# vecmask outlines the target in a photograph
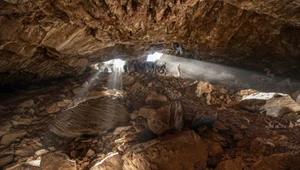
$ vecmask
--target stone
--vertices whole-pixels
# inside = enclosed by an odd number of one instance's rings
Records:
[[[6,168],[5,166],[5,170],[40,170],[40,160],[34,160],[36,161],[32,161],[24,163],[19,163],[7,166]]]
[[[211,115],[209,114],[203,114],[199,112],[198,112],[194,118],[192,122],[192,128],[196,128],[202,126],[213,127],[214,123],[217,119],[217,115],[215,113],[211,113]]]
[[[285,113],[294,112],[299,112],[300,110],[300,105],[297,103],[288,95],[280,93],[265,93],[259,92],[261,93],[255,93],[251,95],[245,97],[240,101],[239,105],[243,108],[245,108],[254,111],[265,111],[267,115],[275,117],[283,117]]]
[[[280,154],[275,154],[268,156],[260,158],[257,162],[255,162],[251,169],[262,170],[270,169],[274,170],[291,169],[300,169],[300,163],[299,165],[300,160],[300,156],[299,154],[287,153],[284,153]]]
[[[131,151],[126,152],[122,158],[124,161],[123,168],[121,169],[127,170],[150,169],[205,169],[208,157],[207,144],[193,131],[185,131],[180,133],[171,135],[167,135],[163,137],[149,141],[150,142],[140,144],[136,146],[133,146]]]
[[[126,73],[124,73],[122,74],[123,78],[122,76],[123,80],[123,82],[124,86],[128,86],[132,85],[135,81],[135,78],[131,76]]]
[[[71,101],[73,100],[64,99],[63,100],[56,103],[58,107],[64,107],[71,106],[73,102]]]
[[[122,127],[118,127],[113,131],[113,135],[118,135],[123,131],[127,131],[131,129],[133,127],[131,126],[120,126]]]
[[[1,158],[0,159],[0,168],[1,168],[10,163],[13,161],[14,157],[13,155],[7,155],[9,156],[5,156]]]
[[[91,170],[121,170],[123,165],[123,160],[122,160],[120,155],[117,153],[111,153],[101,160],[99,160],[96,164],[92,166],[93,167],[89,169]]]
[[[256,90],[252,89],[249,89],[245,90],[240,90],[237,94],[243,97],[245,96],[245,97],[253,94],[259,92]]]
[[[222,147],[219,143],[216,142],[212,142],[208,144],[208,153],[210,157],[220,156],[224,151]]]
[[[218,121],[215,121],[213,125],[213,127],[217,129],[222,131],[226,131],[230,129],[229,128],[225,126],[222,122]]]
[[[6,146],[10,144],[18,139],[23,137],[27,135],[27,131],[25,130],[20,130],[12,132],[6,134],[2,136],[0,143],[1,145],[5,145]]]
[[[239,158],[241,157],[237,158],[233,160],[229,160],[223,161],[218,164],[216,168],[216,170],[239,170],[244,169],[243,166],[243,164],[241,158]]]
[[[157,109],[145,108],[141,108],[139,112],[139,116],[141,116],[145,118],[147,118],[147,123],[149,128],[153,133],[157,134],[161,134],[169,130],[170,111],[171,107],[170,105],[166,105]]]
[[[147,104],[161,104],[165,102],[167,102],[167,97],[161,94],[159,94],[154,91],[152,91],[147,97],[145,101],[146,101]]]
[[[34,154],[35,152],[32,146],[23,146],[25,147],[17,148],[16,152],[15,150],[15,155],[26,157],[24,156],[30,156]]]
[[[292,94],[293,99],[299,104],[300,104],[300,90],[298,90]]]
[[[274,153],[275,146],[271,140],[267,140],[262,138],[256,138],[252,140],[250,147],[250,152],[257,155],[266,155],[264,156],[270,155]]]
[[[55,113],[60,111],[60,109],[56,103],[52,103],[54,104],[51,104],[47,106],[46,107],[45,109],[48,114]]]
[[[95,154],[95,152],[91,149],[89,149],[85,156],[88,157],[93,157]]]
[[[78,87],[72,90],[72,92],[76,95],[82,94],[87,92],[88,90],[88,88]]]
[[[222,94],[226,94],[230,91],[224,88],[220,88],[220,89],[217,90]]]
[[[91,100],[81,103],[77,106],[73,108],[64,111],[59,114],[50,122],[48,128],[54,133],[59,136],[64,137],[77,137],[83,135],[94,135],[98,134],[101,130],[109,130],[117,127],[118,126],[126,125],[129,120],[129,114],[123,104],[123,103],[119,101],[112,98],[101,98],[99,99]]]
[[[12,126],[12,124],[8,121],[4,121],[6,122],[1,123],[0,130],[0,137],[5,134],[9,132],[11,130]]]
[[[61,153],[49,153],[44,155],[43,155],[41,160],[40,167],[42,169],[49,170],[47,169],[64,170],[76,170],[76,162],[69,159],[68,156]]]
[[[41,156],[49,152],[49,151],[45,149],[42,149],[37,151],[36,150],[35,155],[38,156],[36,157]]]
[[[28,100],[27,100],[19,105],[18,106],[18,107],[23,108],[28,108],[33,106],[34,104],[34,100],[30,99]]]
[[[90,91],[87,96],[86,99],[87,100],[96,99],[104,97],[109,94],[106,93],[109,91],[105,90],[101,90],[99,91],[93,90],[95,91]]]
[[[243,139],[243,135],[240,133],[236,133],[238,134],[234,134],[233,140],[236,141],[242,140]]]
[[[18,125],[30,125],[32,121],[30,118],[20,118],[18,121]]]

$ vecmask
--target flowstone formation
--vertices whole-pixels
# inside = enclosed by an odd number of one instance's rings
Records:
[[[130,169],[237,169],[299,169],[300,155],[299,151],[300,121],[300,105],[296,101],[298,92],[294,93],[294,99],[285,94],[279,94],[263,93],[253,89],[235,90],[221,85],[166,75],[147,75],[138,72],[124,73],[119,76],[123,85],[120,89],[113,89],[107,88],[109,80],[114,73],[101,72],[91,74],[86,73],[76,79],[70,78],[63,81],[57,81],[46,87],[37,87],[22,91],[18,91],[14,94],[1,96],[0,105],[2,118],[0,122],[0,167],[6,170],[29,169],[67,169],[71,170]],[[88,76],[92,80],[85,80]]]

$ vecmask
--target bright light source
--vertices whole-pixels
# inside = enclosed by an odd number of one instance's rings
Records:
[[[122,67],[125,65],[125,61],[124,61],[120,59],[114,59],[114,67],[124,68]]]
[[[160,59],[163,54],[163,53],[156,52],[153,54],[151,54],[147,56],[147,61],[151,62],[155,62],[155,61]]]

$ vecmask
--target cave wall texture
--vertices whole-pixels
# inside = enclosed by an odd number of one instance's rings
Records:
[[[238,63],[260,68],[269,67],[277,69],[281,72],[300,68],[300,0],[156,0],[0,0],[0,78],[1,84],[17,83],[38,79],[53,78],[80,73],[83,68],[92,62],[106,60],[117,56],[128,57],[136,57],[158,46],[166,49],[171,47],[173,42],[177,42],[185,48],[185,55],[197,55],[204,59],[214,57],[229,63]]]

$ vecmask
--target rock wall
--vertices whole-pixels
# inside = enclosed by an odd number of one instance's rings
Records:
[[[153,49],[153,45],[161,45],[161,48],[171,48],[170,44],[177,42],[183,45],[185,51],[184,55],[197,55],[203,58],[214,56],[229,63],[238,63],[260,68],[271,67],[278,69],[288,67],[294,68],[299,66],[300,42],[300,17],[298,0],[284,1],[267,0],[267,1],[208,0],[165,0],[161,1],[153,0],[78,0],[74,1],[40,0],[35,1],[21,0],[5,0],[0,2],[0,75],[2,84],[12,83],[39,79],[58,77],[80,73],[89,63],[122,55],[124,57],[136,57],[145,51]]]

